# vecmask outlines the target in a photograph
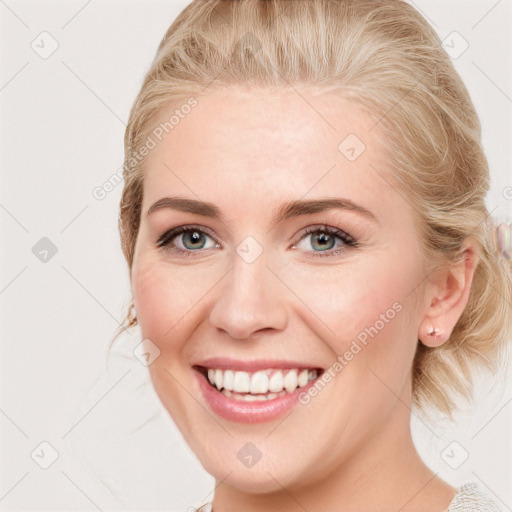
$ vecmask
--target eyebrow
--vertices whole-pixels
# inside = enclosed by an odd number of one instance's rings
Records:
[[[379,223],[376,217],[371,211],[356,203],[348,199],[338,197],[334,198],[324,198],[304,200],[294,200],[283,204],[273,212],[273,222],[277,224],[281,221],[302,215],[309,215],[334,209],[348,210],[356,213],[374,222]],[[218,207],[212,203],[181,197],[164,197],[152,205],[147,212],[147,216],[158,210],[165,209],[177,210],[188,213],[193,213],[207,217],[222,220],[222,214]]]
[[[277,223],[290,218],[327,211],[331,209],[338,209],[355,212],[365,217],[374,222],[378,223],[376,216],[369,210],[349,199],[343,198],[321,198],[309,200],[293,200],[285,203],[273,211],[273,223]],[[220,210],[215,204],[187,198],[179,197],[165,197],[157,201],[148,209],[147,214],[148,215],[155,211],[162,209],[170,209],[195,214],[212,218],[222,220],[222,215]]]

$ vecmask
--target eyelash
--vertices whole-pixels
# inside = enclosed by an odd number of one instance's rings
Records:
[[[342,241],[344,245],[340,248],[327,251],[313,251],[312,258],[321,257],[319,258],[333,257],[345,252],[347,247],[354,248],[359,247],[359,243],[350,235],[340,229],[324,225],[315,225],[302,230],[301,237],[297,243],[303,240],[308,234],[315,233],[325,233],[329,235],[335,235],[338,239]],[[156,247],[162,250],[187,257],[193,257],[194,253],[200,252],[203,250],[185,250],[175,247],[170,247],[170,242],[179,235],[190,232],[198,232],[212,238],[218,245],[218,242],[210,231],[200,226],[190,225],[175,227],[168,231],[161,236],[156,243]]]

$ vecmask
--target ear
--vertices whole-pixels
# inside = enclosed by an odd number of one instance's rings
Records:
[[[425,308],[422,320],[419,327],[418,337],[427,347],[436,347],[441,345],[449,339],[452,331],[463,312],[467,304],[475,271],[479,260],[477,245],[473,238],[469,237],[463,243],[462,251],[463,257],[461,261],[447,263],[442,270],[435,271],[429,279],[425,289]]]

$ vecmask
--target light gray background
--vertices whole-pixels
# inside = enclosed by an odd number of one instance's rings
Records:
[[[160,405],[148,381],[147,370],[130,352],[141,341],[137,332],[123,337],[106,365],[106,349],[121,318],[122,307],[129,296],[128,276],[117,233],[117,212],[122,186],[118,186],[100,201],[91,193],[118,171],[122,164],[124,127],[132,104],[163,33],[188,1],[125,0],[53,1],[0,0],[2,65],[0,70],[1,182],[0,189],[1,261],[0,290],[1,312],[0,430],[1,434],[0,510],[154,510],[185,511],[210,499],[214,479],[205,473]],[[484,143],[492,172],[492,190],[487,203],[496,220],[512,219],[511,114],[512,110],[511,45],[512,4],[510,0],[446,1],[418,0],[415,4],[427,17],[443,39],[457,31],[470,47],[454,60],[471,93],[483,125]],[[475,480],[506,510],[512,510],[511,461],[512,389],[485,397],[485,387],[480,385],[476,410],[464,410],[456,427],[439,422],[428,426],[413,415],[413,433],[421,454],[434,471],[453,485]],[[42,263],[31,249],[45,236],[57,247],[57,254]],[[48,442],[59,456],[47,470],[39,466],[50,463],[53,449],[39,443]],[[446,461],[462,460],[465,449],[470,457],[454,470]],[[59,44],[56,52],[44,59],[40,53],[51,50],[52,38]],[[455,35],[455,51],[463,41]]]

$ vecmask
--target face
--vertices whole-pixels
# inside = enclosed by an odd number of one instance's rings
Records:
[[[198,105],[152,150],[146,160],[142,213],[131,275],[133,298],[142,335],[161,352],[148,368],[158,396],[205,469],[214,476],[248,492],[269,492],[324,480],[345,464],[374,460],[409,423],[409,411],[401,402],[410,403],[411,370],[422,312],[418,289],[425,275],[413,209],[386,177],[386,144],[377,122],[349,101],[331,93],[245,91],[240,88],[197,97]],[[155,121],[155,126],[169,118],[176,104]],[[183,200],[153,206],[165,197]],[[219,391],[208,381],[208,375],[225,391]]]

